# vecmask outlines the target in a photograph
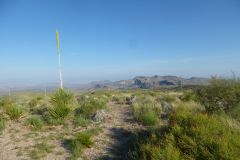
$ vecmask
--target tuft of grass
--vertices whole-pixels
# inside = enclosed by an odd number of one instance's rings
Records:
[[[66,147],[71,151],[72,155],[70,158],[71,159],[76,159],[81,156],[83,149],[88,148],[86,147],[91,147],[93,145],[93,141],[91,139],[92,134],[88,132],[79,132],[81,133],[77,133],[74,137],[75,138],[65,140]]]
[[[49,109],[49,116],[48,118],[47,116],[48,122],[55,122],[57,123],[62,122],[67,118],[70,113],[72,109],[72,106],[74,98],[73,94],[65,91],[63,89],[59,89],[53,96],[51,99],[52,108]]]
[[[74,121],[74,125],[77,126],[85,127],[91,123],[89,119],[86,118],[81,115],[77,116],[75,116]]]
[[[151,97],[144,97],[146,98],[137,101],[132,104],[133,114],[136,120],[140,122],[144,125],[154,125],[158,124],[160,115],[161,113],[161,105],[155,100]]]
[[[6,113],[9,117],[11,120],[15,120],[19,119],[22,115],[23,114],[23,110],[19,107],[16,105],[10,105],[12,106],[8,106],[6,109]]]
[[[30,152],[30,157],[33,159],[43,159],[47,154],[52,152],[54,147],[53,145],[50,145],[45,142],[41,142],[43,143],[39,143],[34,146],[35,149]]]
[[[101,98],[93,97],[86,97],[82,99],[79,103],[80,103],[80,108],[79,106],[76,110],[76,115],[81,115],[87,118],[89,118],[95,113],[96,113],[97,110],[102,109],[106,109],[106,100]]]
[[[31,125],[31,127],[35,130],[40,130],[43,126],[44,123],[43,122],[42,118],[39,116],[33,116],[29,118],[28,118],[26,123],[28,124],[26,125]]]
[[[5,120],[0,114],[0,134],[1,134],[5,127]]]
[[[168,159],[172,160],[191,159],[201,160],[202,159],[238,159],[240,156],[240,136],[239,138],[240,131],[231,122],[231,126],[227,123],[222,121],[222,117],[216,114],[212,115],[208,114],[205,112],[194,109],[182,105],[177,107],[170,113],[169,118],[169,126],[163,128],[159,128],[151,129],[145,132],[140,133],[133,142],[130,148],[129,155],[128,155],[130,160],[136,160],[141,159],[145,160],[152,159],[152,160],[157,159],[161,160]]]

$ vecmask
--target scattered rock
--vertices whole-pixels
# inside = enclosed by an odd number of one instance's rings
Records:
[[[96,122],[99,122],[104,121],[107,115],[105,110],[101,110],[97,111],[92,117],[92,120]]]

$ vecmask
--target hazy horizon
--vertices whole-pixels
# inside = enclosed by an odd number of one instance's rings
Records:
[[[198,1],[185,0],[181,1],[176,0],[164,1],[148,0],[116,1],[105,0],[79,1],[55,1],[25,0],[21,1],[7,0],[0,0],[0,80],[1,86],[28,85],[51,83],[58,83],[58,71],[55,29],[59,29],[60,37],[60,44],[62,57],[63,79],[64,83],[87,83],[93,81],[130,79],[136,76],[171,75],[185,77],[209,77],[214,75],[225,76],[231,76],[233,72],[240,77],[240,20],[240,2],[236,0],[214,0],[210,1],[206,0]]]

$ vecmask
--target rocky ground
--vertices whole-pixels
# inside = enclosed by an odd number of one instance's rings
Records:
[[[131,113],[131,109],[129,105],[122,105],[112,102],[108,103],[109,109],[106,113],[103,122],[95,122],[86,127],[75,128],[70,125],[66,126],[45,126],[43,130],[39,131],[34,131],[24,124],[23,118],[16,122],[12,121],[8,122],[4,131],[0,137],[0,160],[13,160],[20,159],[25,160],[30,159],[34,159],[34,157],[38,157],[38,159],[51,160],[56,160],[67,159],[70,155],[69,151],[66,149],[62,143],[62,139],[67,137],[71,137],[71,135],[80,131],[96,128],[101,128],[101,132],[96,136],[93,137],[94,145],[90,148],[84,150],[83,156],[91,160],[98,159],[102,159],[106,160],[111,159],[124,159],[127,151],[130,140],[134,133],[140,130],[144,129],[144,127],[134,121]],[[37,144],[43,144],[43,143],[48,145],[39,149]]]

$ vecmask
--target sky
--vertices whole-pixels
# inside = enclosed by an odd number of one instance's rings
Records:
[[[62,61],[63,79],[65,83],[86,83],[91,81],[129,79],[136,76],[171,75],[186,77],[209,77],[213,75],[225,76],[234,73],[238,76],[240,75],[240,0],[234,0],[113,0],[18,0],[0,0],[0,83],[8,85],[19,84],[36,84],[58,82],[58,67],[55,30],[58,29],[60,36],[60,42]]]

